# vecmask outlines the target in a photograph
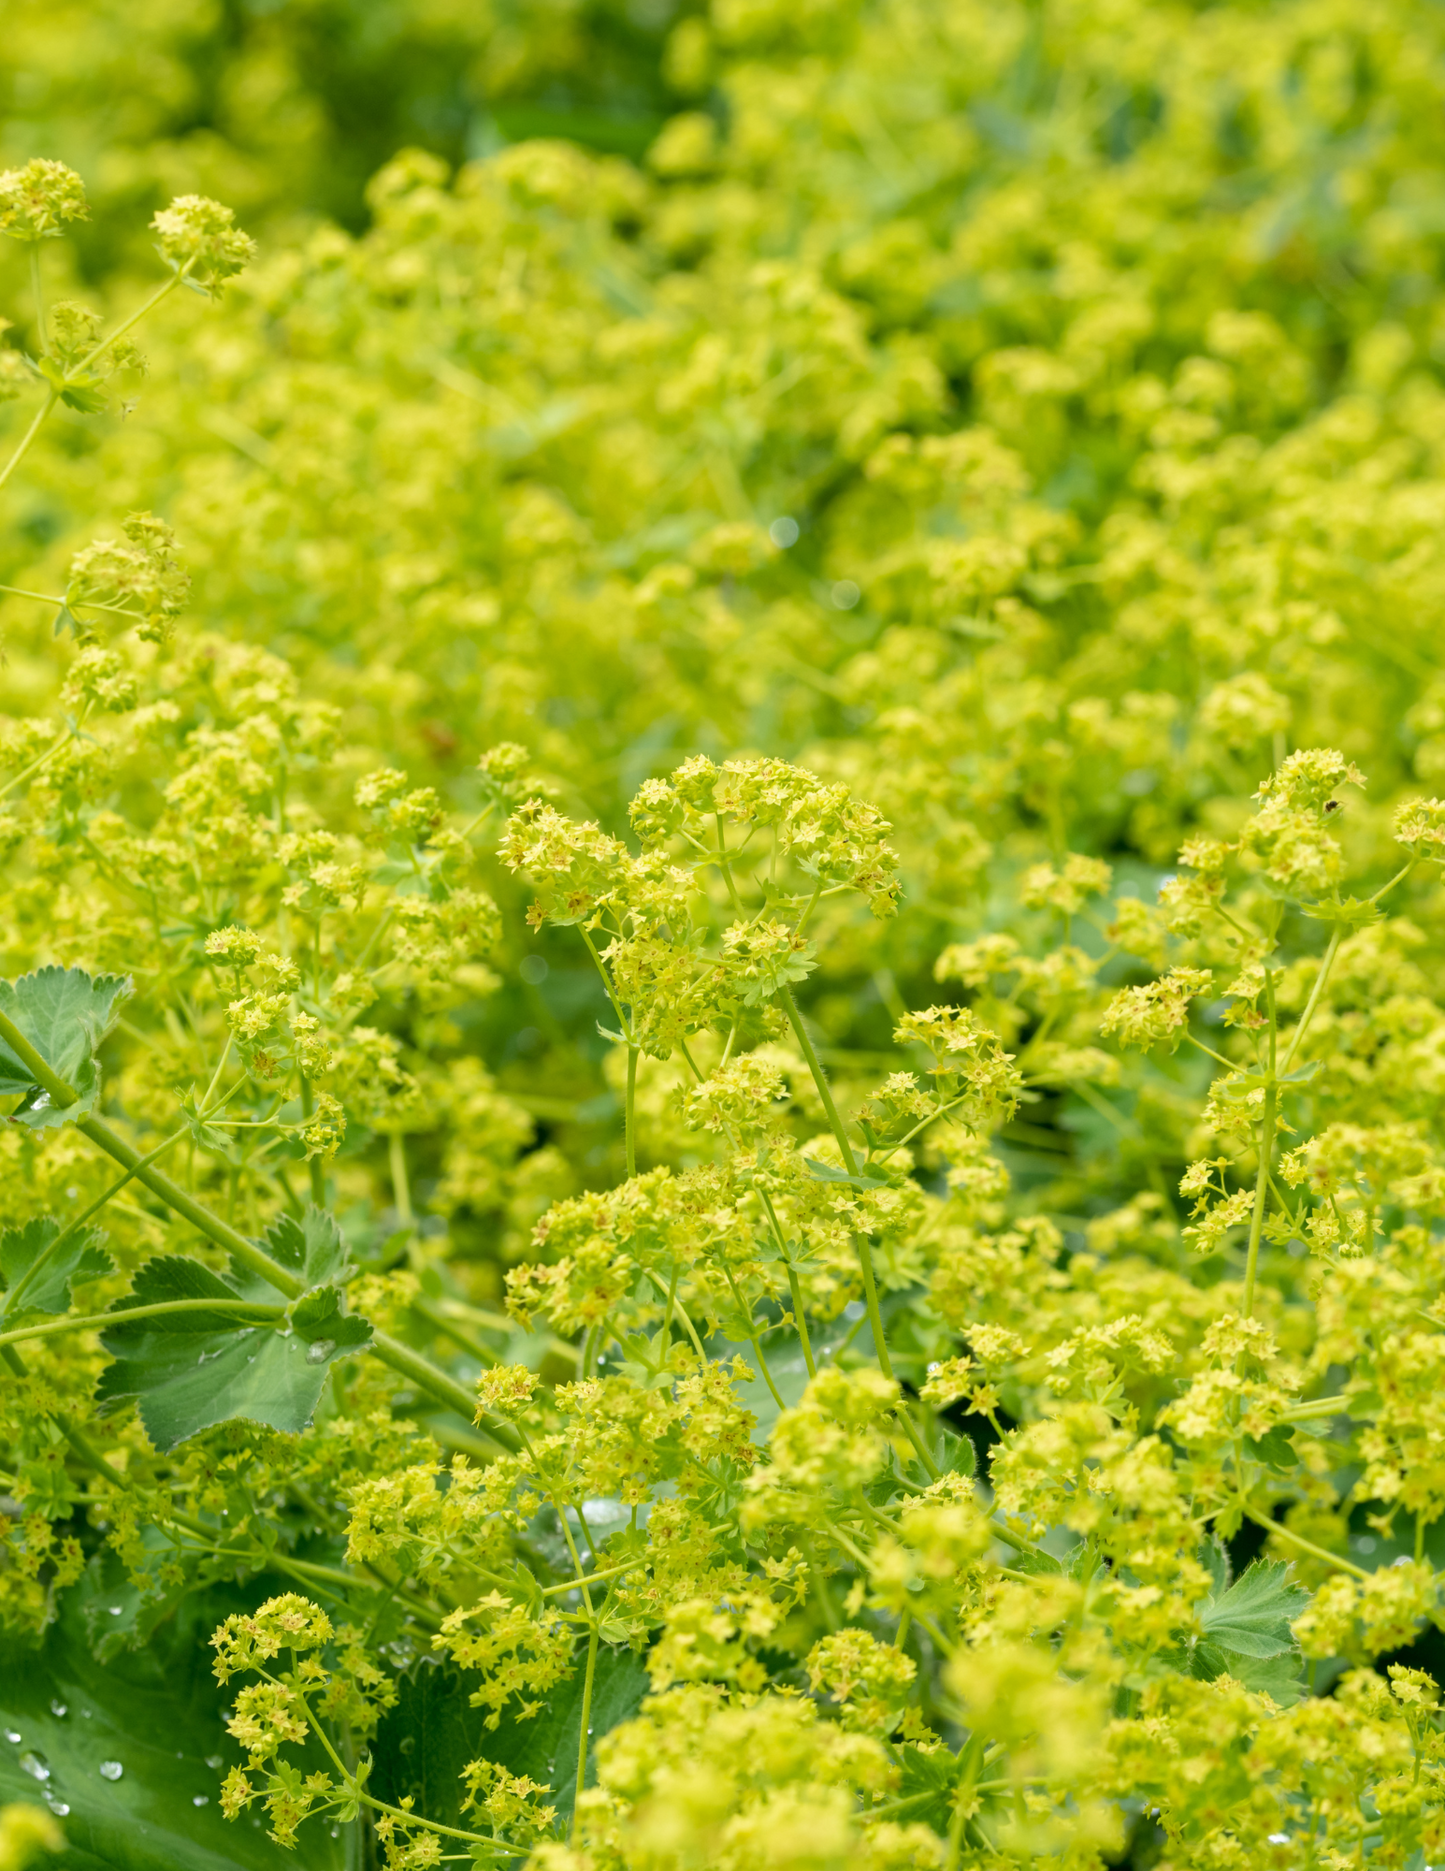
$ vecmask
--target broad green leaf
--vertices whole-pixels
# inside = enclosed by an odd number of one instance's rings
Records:
[[[12,1120],[38,1130],[74,1121],[94,1108],[99,1092],[99,1073],[93,1054],[115,1020],[119,1002],[133,991],[129,977],[112,976],[92,977],[80,968],[67,969],[51,965],[11,981],[0,981],[0,1007],[52,1068],[81,1095],[70,1107],[57,1108],[37,1085],[29,1068],[0,1039],[0,1095],[25,1094],[25,1104],[12,1115]]]
[[[1285,1469],[1299,1465],[1299,1457],[1293,1445],[1291,1430],[1285,1425],[1276,1425],[1262,1438],[1244,1437],[1244,1446],[1252,1458],[1275,1468]]]
[[[39,1647],[19,1639],[0,1639],[0,1804],[22,1799],[54,1807],[69,1848],[43,1864],[50,1871],[288,1871],[342,1871],[345,1843],[320,1824],[309,1828],[303,1854],[283,1852],[248,1818],[232,1825],[219,1812],[221,1777],[243,1757],[223,1728],[227,1697],[211,1676],[207,1636],[225,1614],[253,1607],[258,1591],[214,1588],[180,1605],[177,1620],[151,1633],[144,1649],[128,1651],[103,1664],[92,1655],[85,1630],[86,1585],[64,1595],[59,1619]],[[102,1597],[92,1608],[103,1622],[110,1610]]]
[[[299,1275],[308,1287],[334,1282],[344,1282],[351,1274],[347,1247],[334,1217],[328,1212],[308,1203],[299,1222],[289,1214],[284,1214],[270,1226],[265,1236],[265,1246],[272,1257]]]
[[[1255,1562],[1224,1592],[1207,1599],[1198,1617],[1207,1641],[1222,1650],[1253,1658],[1271,1658],[1294,1649],[1290,1626],[1309,1602],[1309,1591],[1288,1581],[1288,1567],[1282,1562]]]
[[[486,1730],[483,1711],[470,1708],[468,1676],[446,1668],[424,1667],[397,1680],[398,1702],[383,1720],[374,1746],[373,1794],[392,1802],[411,1792],[419,1810],[446,1824],[464,1823],[459,1775],[468,1761],[488,1758],[553,1789],[547,1803],[555,1806],[563,1830],[570,1820],[574,1798],[584,1673],[580,1654],[572,1675],[554,1687],[546,1707],[531,1720],[515,1721],[505,1715],[499,1730]],[[596,1742],[612,1728],[636,1714],[650,1686],[644,1664],[631,1650],[599,1649],[590,1716],[588,1783],[593,1783]]]
[[[117,1322],[102,1333],[102,1343],[116,1360],[101,1375],[96,1397],[103,1403],[137,1399],[142,1422],[155,1447],[165,1452],[206,1427],[241,1417],[291,1434],[309,1425],[331,1364],[366,1347],[372,1327],[358,1316],[342,1314],[339,1291],[329,1286],[304,1295],[279,1325],[239,1325],[223,1311],[199,1311],[124,1323],[126,1308],[175,1300],[236,1299],[237,1288],[195,1262],[177,1257],[160,1257],[148,1263],[136,1277],[132,1293],[113,1308]]]
[[[61,1225],[54,1217],[42,1216],[0,1233],[0,1284],[5,1290],[0,1315],[12,1321],[25,1313],[62,1314],[71,1307],[71,1283],[114,1272],[114,1264],[98,1245],[104,1237],[100,1229],[82,1228],[55,1246],[62,1233]]]
[[[1223,1675],[1229,1675],[1251,1690],[1268,1694],[1280,1707],[1287,1707],[1299,1700],[1304,1691],[1302,1656],[1292,1649],[1268,1658],[1241,1655],[1207,1642],[1196,1645],[1189,1656],[1189,1673],[1201,1680],[1213,1681]]]

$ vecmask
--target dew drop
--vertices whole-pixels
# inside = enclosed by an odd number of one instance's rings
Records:
[[[220,1771],[223,1766],[223,1759],[218,1753],[205,1757],[205,1763],[207,1767],[214,1771]]]
[[[340,1837],[340,1827],[334,1824],[330,1829],[330,1836],[334,1839]]]
[[[122,1777],[124,1770],[120,1761],[108,1760],[100,1763],[98,1771],[103,1778],[112,1782],[118,1781]]]
[[[192,1801],[193,1806],[198,1808],[203,1807],[209,1803],[209,1796],[202,1794],[193,1796]]]
[[[33,1751],[27,1751],[18,1758],[21,1769],[42,1783],[49,1780],[51,1772],[50,1768],[43,1755]]]
[[[10,1728],[6,1728],[3,1732],[4,1739],[9,1743],[13,1745],[18,1745],[22,1738],[20,1732]]]
[[[68,1712],[68,1705],[57,1699],[52,1699],[49,1705],[52,1715],[58,1718],[64,1718]]]
[[[46,1796],[46,1804],[53,1813],[60,1817],[66,1817],[70,1811],[69,1803],[54,1797],[47,1791]]]
[[[109,1615],[118,1617],[122,1615],[123,1611],[123,1607],[119,1606],[113,1606],[108,1608]]]
[[[309,1363],[316,1364],[324,1363],[330,1356],[335,1349],[335,1341],[327,1339],[319,1339],[311,1344],[306,1353],[306,1358]]]
[[[404,1756],[410,1756],[414,1751],[416,1743],[414,1736],[408,1735],[401,1739],[398,1745],[398,1752]]]

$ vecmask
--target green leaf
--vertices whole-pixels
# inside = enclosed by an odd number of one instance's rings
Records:
[[[1188,1656],[1188,1672],[1197,1679],[1211,1682],[1226,1674],[1253,1691],[1267,1693],[1280,1707],[1287,1707],[1299,1700],[1303,1692],[1303,1659],[1299,1651],[1294,1649],[1266,1658],[1242,1655],[1207,1642],[1196,1644]]]
[[[63,1109],[53,1106],[24,1062],[0,1039],[0,1096],[25,1093],[26,1102],[10,1119],[35,1129],[57,1127],[89,1113],[99,1095],[99,1073],[93,1054],[116,1019],[119,1002],[133,991],[129,977],[111,976],[92,977],[83,970],[50,965],[11,982],[0,980],[0,1007],[52,1069],[80,1093],[77,1103]]]
[[[318,1824],[307,1829],[303,1854],[286,1853],[247,1821],[227,1823],[218,1807],[221,1778],[243,1755],[223,1729],[227,1696],[211,1677],[208,1634],[227,1613],[253,1609],[256,1593],[221,1587],[194,1594],[179,1608],[178,1621],[150,1634],[145,1646],[101,1663],[91,1653],[85,1628],[86,1585],[64,1594],[59,1619],[40,1646],[15,1638],[0,1639],[0,1730],[21,1740],[0,1739],[0,1804],[21,1800],[67,1808],[60,1820],[69,1848],[44,1862],[45,1871],[297,1871],[300,1857],[309,1871],[343,1871],[346,1843]],[[120,1777],[100,1773],[102,1762],[120,1765]],[[110,1609],[102,1597],[93,1607],[104,1622]]]
[[[66,406],[80,413],[94,414],[103,412],[108,404],[100,378],[88,372],[68,376],[58,359],[43,357],[34,361],[34,368],[43,376]]]
[[[580,1656],[571,1676],[555,1686],[543,1711],[527,1721],[505,1718],[497,1731],[486,1730],[483,1711],[470,1708],[468,1676],[448,1668],[424,1667],[397,1680],[397,1704],[383,1719],[374,1744],[372,1793],[392,1803],[407,1793],[415,1795],[417,1809],[443,1824],[466,1824],[460,1808],[460,1772],[467,1762],[484,1757],[552,1789],[547,1803],[555,1806],[563,1830],[570,1820],[574,1798],[584,1673]],[[643,1661],[629,1650],[599,1649],[590,1719],[588,1782],[593,1783],[597,1741],[616,1725],[635,1716],[650,1686]]]
[[[1244,1447],[1252,1458],[1275,1468],[1284,1469],[1299,1465],[1299,1457],[1293,1445],[1291,1429],[1284,1425],[1276,1425],[1262,1438],[1244,1437]]]
[[[1336,903],[1324,902],[1308,906],[1301,906],[1303,914],[1309,918],[1354,929],[1365,927],[1382,919],[1383,912],[1373,900],[1351,896]]]
[[[1231,1563],[1227,1549],[1219,1539],[1211,1537],[1201,1543],[1197,1556],[1200,1564],[1212,1575],[1212,1597],[1217,1600],[1230,1586],[1233,1575]]]
[[[191,1260],[168,1256],[151,1260],[137,1275],[131,1294],[112,1309],[118,1321],[102,1333],[102,1343],[116,1360],[101,1375],[96,1398],[108,1404],[136,1398],[143,1424],[153,1444],[164,1453],[203,1429],[238,1417],[293,1434],[309,1426],[331,1364],[366,1347],[372,1328],[363,1318],[342,1313],[340,1291],[330,1286],[302,1296],[280,1327],[237,1325],[233,1314],[203,1310],[124,1323],[124,1311],[130,1307],[182,1300],[240,1298],[237,1287]]]
[[[333,1215],[308,1202],[300,1222],[286,1213],[269,1227],[264,1238],[267,1249],[273,1258],[302,1278],[308,1287],[331,1283],[345,1283],[356,1271],[350,1264],[348,1248]]]
[[[24,1313],[62,1314],[71,1308],[71,1282],[115,1272],[113,1261],[98,1245],[105,1235],[99,1229],[83,1228],[66,1238],[55,1252],[52,1247],[62,1234],[61,1224],[54,1217],[42,1216],[0,1233],[0,1283],[6,1293],[0,1316],[12,1320]]]
[[[1291,1651],[1294,1647],[1290,1626],[1309,1602],[1309,1591],[1287,1581],[1288,1566],[1281,1562],[1255,1562],[1224,1592],[1207,1599],[1198,1617],[1207,1641],[1221,1649],[1249,1658],[1269,1658]]]

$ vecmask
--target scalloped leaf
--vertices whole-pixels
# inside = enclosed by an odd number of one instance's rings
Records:
[[[129,977],[109,975],[92,978],[85,970],[50,965],[12,981],[0,981],[0,1007],[53,1070],[81,1094],[75,1104],[58,1108],[36,1083],[30,1068],[0,1039],[0,1095],[24,1094],[24,1103],[10,1118],[33,1129],[53,1128],[76,1120],[92,1111],[98,1098],[100,1077],[93,1055],[117,1017],[119,1003],[134,990]]]
[[[279,1325],[240,1325],[223,1310],[192,1312],[125,1322],[127,1308],[176,1300],[232,1300],[242,1296],[236,1285],[183,1257],[165,1256],[150,1261],[136,1277],[132,1293],[112,1308],[117,1321],[101,1334],[101,1343],[115,1360],[101,1375],[96,1400],[109,1405],[136,1399],[145,1430],[156,1448],[166,1453],[197,1432],[225,1421],[243,1419],[295,1434],[310,1424],[332,1363],[366,1348],[373,1332],[366,1319],[342,1312],[340,1291],[323,1285],[302,1296]]]
[[[62,1240],[62,1226],[53,1216],[41,1216],[0,1232],[0,1285],[5,1289],[0,1315],[12,1323],[24,1314],[62,1314],[70,1308],[72,1282],[113,1273],[115,1265],[99,1244],[105,1238],[102,1230],[83,1227]]]

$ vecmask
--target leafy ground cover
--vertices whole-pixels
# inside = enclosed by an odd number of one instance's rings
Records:
[[[1445,1855],[1441,1741],[1443,895],[1441,23],[1422,8],[714,4],[710,12],[410,13],[354,8],[84,15],[92,56],[76,58],[55,9],[17,8],[1,194],[3,333],[0,1175],[0,1862],[127,1866],[529,1864],[539,1870],[1427,1865]]]

